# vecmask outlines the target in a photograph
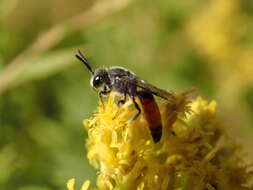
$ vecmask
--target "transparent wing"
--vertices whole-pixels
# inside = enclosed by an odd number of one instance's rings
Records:
[[[171,93],[165,90],[158,88],[155,86],[143,80],[139,79],[137,79],[137,87],[144,89],[157,96],[167,100],[169,101],[173,101],[176,100],[175,96]]]

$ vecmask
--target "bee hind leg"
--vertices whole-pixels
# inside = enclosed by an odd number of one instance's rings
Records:
[[[131,119],[127,121],[128,124],[135,120],[140,116],[141,112],[141,110],[139,106],[136,101],[134,96],[129,97],[131,98],[137,111],[136,115]]]

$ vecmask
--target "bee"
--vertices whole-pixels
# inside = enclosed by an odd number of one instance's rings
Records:
[[[155,143],[160,141],[162,134],[162,127],[161,116],[159,108],[155,100],[153,95],[154,95],[171,102],[175,101],[175,96],[165,90],[156,87],[141,79],[132,72],[122,67],[117,66],[113,66],[108,68],[100,68],[93,70],[88,61],[80,51],[75,56],[82,62],[83,62],[91,74],[90,84],[94,89],[98,90],[99,98],[102,100],[104,96],[108,95],[111,91],[116,92],[122,95],[123,99],[120,99],[117,103],[120,108],[129,98],[133,102],[134,108],[135,106],[137,113],[128,121],[130,122],[134,121],[139,117],[141,113],[141,109],[136,100],[136,98],[139,98],[145,118],[149,125],[150,132]]]

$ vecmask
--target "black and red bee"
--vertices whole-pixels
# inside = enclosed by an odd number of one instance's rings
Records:
[[[130,121],[130,122],[137,119],[141,113],[140,107],[136,101],[136,97],[138,97],[140,101],[145,118],[148,123],[154,142],[159,142],[162,135],[162,129],[161,116],[159,108],[153,96],[154,95],[162,98],[170,102],[175,100],[175,97],[170,93],[164,90],[158,88],[137,77],[134,73],[122,67],[115,66],[107,68],[99,68],[95,70],[92,69],[87,60],[79,50],[76,57],[84,63],[92,75],[90,82],[91,86],[99,91],[99,96],[101,100],[103,96],[108,95],[111,91],[117,92],[123,95],[123,99],[119,100],[118,103],[119,106],[123,105],[127,100],[128,96],[131,99],[137,111],[137,112]]]

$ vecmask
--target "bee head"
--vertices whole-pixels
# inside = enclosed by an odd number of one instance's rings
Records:
[[[102,91],[108,91],[110,88],[110,80],[107,70],[103,68],[98,68],[100,69],[96,69],[93,76],[92,77],[90,81],[90,85],[94,88]]]
[[[77,58],[85,64],[88,70],[89,70],[92,75],[90,82],[90,84],[93,88],[101,91],[108,92],[110,91],[110,87],[111,85],[109,76],[107,70],[104,68],[99,68],[94,71],[93,70],[89,64],[88,61],[81,52],[82,51],[78,51],[78,53],[76,55]]]

